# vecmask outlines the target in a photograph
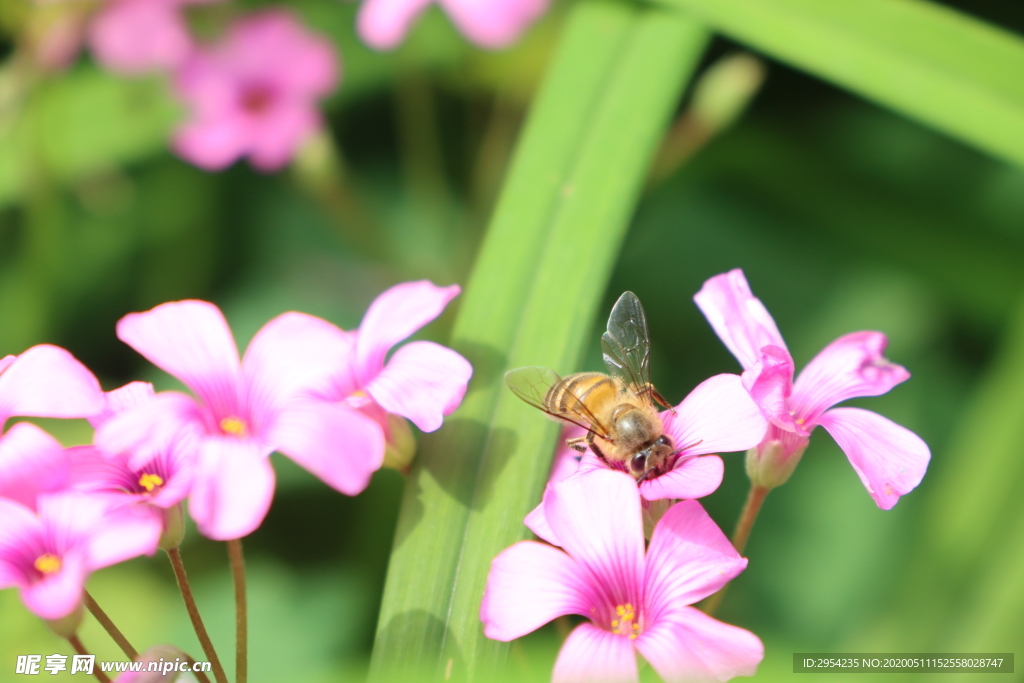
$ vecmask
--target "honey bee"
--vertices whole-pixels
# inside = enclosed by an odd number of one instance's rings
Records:
[[[671,469],[679,450],[675,449],[671,437],[664,433],[655,402],[666,408],[672,408],[650,382],[650,343],[646,317],[641,303],[632,292],[627,291],[618,300],[611,311],[606,332],[602,337],[603,358],[610,374],[595,372],[581,372],[562,378],[552,370],[542,367],[524,367],[509,371],[504,377],[509,388],[524,401],[558,420],[587,429],[586,436],[567,440],[567,445],[582,453],[588,448],[611,467],[631,473],[640,482],[651,476],[658,476]]]

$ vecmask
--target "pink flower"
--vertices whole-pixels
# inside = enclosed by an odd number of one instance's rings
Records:
[[[144,464],[132,463],[131,452],[107,453],[95,446],[79,446],[68,449],[70,472],[68,484],[72,490],[108,493],[112,499],[121,499],[125,504],[140,503],[163,509],[171,508],[186,498],[190,491],[194,470],[193,459],[195,448],[190,432],[184,431],[166,443],[154,444],[160,446]],[[101,415],[91,420],[94,427],[98,428],[118,415],[143,406],[155,395],[151,384],[143,382],[132,382],[105,395],[107,407]]]
[[[242,156],[248,156],[253,165],[264,171],[277,169],[287,163],[301,143],[322,125],[316,101],[330,92],[338,78],[338,64],[334,49],[328,41],[307,31],[293,14],[284,10],[269,10],[240,20],[231,27],[223,41],[216,46],[196,50],[177,74],[176,85],[178,93],[191,110],[191,117],[177,132],[174,143],[176,151],[187,160],[207,170],[224,168]]]
[[[119,73],[134,74],[155,70],[175,68],[184,62],[193,48],[193,42],[182,14],[183,6],[208,2],[212,0],[108,0],[95,17],[89,27],[89,40],[95,58],[106,68]]]
[[[89,574],[98,569],[144,554],[153,555],[160,533],[159,518],[135,507],[115,507],[103,496],[72,493],[39,496],[38,512],[10,500],[0,499],[0,588],[19,587],[23,601],[29,610],[47,620],[61,619],[72,613],[80,603],[84,584]]]
[[[79,418],[94,415],[103,408],[103,396],[99,383],[89,370],[64,349],[49,345],[37,345],[16,356],[0,358],[0,429],[13,416]],[[61,490],[65,486],[68,474],[67,459],[62,445],[40,428],[30,423],[17,423],[0,436],[0,496],[34,508],[38,494]]]
[[[389,428],[387,414],[400,416],[409,420],[424,432],[433,432],[441,426],[444,416],[451,414],[460,405],[473,369],[461,355],[441,345],[427,341],[415,341],[402,346],[385,360],[394,346],[437,317],[460,291],[459,286],[438,287],[426,280],[397,284],[379,295],[369,307],[357,331],[343,334],[347,350],[335,356],[339,362],[329,376],[329,387],[319,392],[319,396],[328,401],[341,401],[372,416],[386,432]]]
[[[718,621],[689,606],[718,590],[747,566],[697,501],[687,501],[672,506],[657,525],[646,554],[638,491],[630,476],[620,472],[598,471],[587,477],[573,477],[549,489],[544,500],[547,515],[564,551],[539,542],[525,541],[511,546],[493,560],[481,608],[481,617],[487,637],[509,642],[560,616],[574,614],[589,618],[570,634],[559,653],[553,675],[553,681],[638,681],[635,651],[639,651],[665,681],[722,681],[738,675],[753,675],[764,654],[760,640],[750,632]]]
[[[664,411],[660,413],[665,432],[679,450],[670,470],[659,476],[649,477],[640,483],[639,489],[644,501],[701,498],[714,492],[721,483],[725,467],[720,456],[706,454],[746,450],[758,444],[764,435],[768,424],[742,385],[738,375],[720,374],[699,384],[673,411]],[[565,462],[566,454],[556,455],[557,475],[564,477],[572,474],[582,476],[597,470],[618,469],[625,472],[625,466],[614,468],[588,450],[583,456],[574,472]],[[548,540],[552,539],[543,502],[526,517],[525,524],[539,536]],[[548,487],[557,482],[552,478]],[[577,435],[585,434],[581,429]]]
[[[208,302],[190,300],[163,304],[149,311],[127,315],[117,323],[118,337],[159,367],[182,381],[197,398],[177,392],[161,392],[138,407],[120,414],[101,425],[96,434],[96,445],[111,453],[132,452],[128,464],[133,470],[148,464],[185,430],[197,449],[195,477],[190,494],[190,512],[203,534],[220,541],[248,535],[259,526],[271,505],[275,480],[268,456],[275,450],[283,453],[339,491],[352,495],[364,489],[383,456],[384,438],[376,422],[344,404],[311,400],[305,396],[315,388],[327,386],[326,375],[347,343],[344,333],[322,319],[299,313],[285,313],[271,320],[256,334],[241,361],[231,332],[219,308]],[[365,456],[377,453],[377,461]]]
[[[883,355],[888,340],[883,333],[867,331],[848,334],[829,344],[807,365],[794,382],[794,363],[774,322],[762,303],[753,296],[742,271],[738,269],[710,278],[694,299],[719,337],[744,368],[743,382],[771,425],[767,435],[748,459],[748,472],[769,488],[785,481],[808,444],[810,432],[819,425],[824,427],[843,449],[868,492],[881,509],[890,509],[921,481],[930,458],[929,448],[916,434],[875,413],[857,408],[829,408],[850,398],[882,395],[911,376],[904,368],[888,361]]]
[[[472,42],[484,48],[495,49],[505,47],[516,41],[523,31],[547,10],[548,0],[437,0],[460,31]],[[430,0],[364,0],[357,19],[357,26],[360,37],[369,45],[380,50],[393,49],[401,43],[413,22],[430,4]]]

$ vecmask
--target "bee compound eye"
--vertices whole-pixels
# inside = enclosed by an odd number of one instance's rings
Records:
[[[647,457],[645,453],[638,453],[631,459],[630,466],[633,471],[641,473],[646,470],[646,463]]]
[[[662,435],[656,440],[656,445],[665,446],[671,447],[672,445],[671,439],[666,435]]]

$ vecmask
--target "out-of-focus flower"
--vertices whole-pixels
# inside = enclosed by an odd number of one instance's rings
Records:
[[[197,450],[195,474],[189,499],[189,510],[203,534],[220,541],[248,535],[259,526],[271,505],[275,480],[268,456],[275,450],[283,453],[339,491],[352,495],[364,489],[383,456],[385,440],[376,422],[346,405],[304,398],[315,389],[327,387],[326,374],[338,364],[337,354],[348,345],[344,334],[329,322],[301,313],[286,313],[271,320],[256,334],[241,361],[231,332],[219,308],[208,302],[190,300],[163,304],[149,311],[127,315],[117,323],[118,337],[159,367],[182,381],[197,398],[177,392],[162,392],[137,407],[112,417],[97,429],[95,444],[111,453],[131,452],[128,464],[134,471],[150,463],[176,438],[193,438]],[[366,457],[367,452],[377,454],[377,460]]]
[[[176,76],[176,90],[190,109],[189,119],[176,133],[173,146],[181,156],[206,170],[223,168],[246,155],[255,167],[265,171],[278,169],[289,161],[300,145],[322,125],[316,101],[330,92],[338,78],[338,60],[330,42],[308,31],[292,13],[284,10],[270,10],[241,19],[231,26],[221,43],[213,46],[196,48]]]
[[[696,387],[674,410],[659,413],[665,432],[679,450],[669,470],[663,474],[646,478],[638,487],[645,501],[701,498],[715,491],[721,483],[725,467],[720,457],[706,454],[746,450],[758,444],[764,435],[768,424],[736,375],[722,374],[708,379]],[[573,474],[582,477],[596,470],[606,470],[614,467],[587,450]],[[526,524],[540,537],[549,539],[550,528],[545,518],[543,502],[526,517]],[[571,466],[564,463],[566,453],[556,471],[561,477],[570,473]],[[557,482],[551,480],[548,487]]]
[[[108,0],[89,26],[89,39],[93,54],[104,67],[119,73],[133,74],[162,69],[173,69],[185,61],[193,48],[193,41],[185,22],[182,11],[184,6],[217,0]]]
[[[851,398],[882,395],[911,376],[903,367],[889,362],[883,355],[888,339],[880,332],[865,331],[848,334],[827,345],[803,370],[794,382],[794,363],[775,324],[762,302],[753,296],[741,269],[736,269],[709,279],[694,299],[721,340],[744,367],[743,383],[772,426],[758,447],[748,453],[747,470],[755,484],[771,488],[786,481],[805,450],[812,430],[820,424],[834,437],[847,456],[865,487],[880,509],[890,509],[921,481],[930,458],[929,448],[917,435],[877,414],[857,408],[831,408],[836,404]]]
[[[179,673],[173,669],[177,663],[186,661],[186,656],[182,651],[170,646],[163,645],[151,647],[137,660],[143,663],[142,672],[126,672],[115,678],[115,683],[173,683],[179,679]],[[158,664],[158,669],[153,671],[147,671],[152,662]]]
[[[459,286],[438,287],[428,281],[414,281],[393,286],[377,297],[368,309],[358,329],[343,335],[348,348],[337,355],[338,363],[329,377],[330,386],[319,395],[327,401],[344,403],[363,412],[374,419],[384,431],[389,447],[400,450],[404,421],[395,421],[395,416],[409,420],[424,432],[433,432],[441,426],[444,416],[451,414],[460,404],[472,373],[472,366],[458,353],[434,342],[416,341],[402,345],[385,363],[385,359],[395,345],[437,317],[460,291]],[[411,452],[406,452],[404,461],[395,464],[400,468],[408,463]]]
[[[639,652],[666,681],[722,681],[738,675],[752,675],[764,655],[761,641],[748,631],[718,621],[689,606],[718,590],[746,567],[746,563],[696,501],[684,501],[670,508],[657,525],[646,554],[638,491],[631,477],[621,472],[597,471],[586,477],[572,477],[547,490],[544,501],[546,513],[564,551],[539,542],[521,541],[502,552],[493,561],[480,611],[486,636],[506,642],[526,634],[559,616],[573,614],[588,618],[569,635],[558,656],[553,681],[638,681],[635,651]]]
[[[110,0],[94,3],[77,0],[36,0],[39,6],[35,41],[37,58],[45,67],[58,68],[66,66],[79,50],[83,39],[87,39],[95,59],[106,69],[123,74],[137,74],[151,71],[172,69],[180,65],[190,54],[194,44],[183,15],[185,6],[220,1],[216,0]]]
[[[57,491],[65,486],[68,474],[67,459],[61,444],[39,427],[30,423],[18,423],[2,434],[3,425],[13,416],[72,418],[88,417],[101,412],[103,405],[103,393],[95,376],[66,350],[50,345],[37,345],[16,356],[0,358],[0,497],[14,500],[34,509],[38,494]]]
[[[136,506],[119,506],[108,498],[96,494],[63,493],[39,496],[36,513],[26,506],[0,498],[0,588],[18,587],[27,609],[46,620],[58,620],[74,612],[81,600],[84,584],[89,574],[95,570],[145,554],[152,555],[156,549],[161,527],[158,517]]]
[[[107,453],[96,446],[80,446],[67,449],[66,454],[68,468],[67,487],[72,490],[103,493],[126,504],[151,505],[158,509],[166,532],[161,540],[161,548],[176,547],[180,544],[183,529],[179,504],[189,495],[194,474],[195,445],[192,432],[184,429],[179,435],[157,446],[151,458],[144,464],[132,464],[131,452]],[[106,409],[98,416],[89,421],[98,428],[117,415],[142,406],[155,395],[152,385],[145,382],[133,382],[106,394]]]
[[[493,49],[505,47],[517,40],[524,30],[547,10],[548,0],[436,0],[461,32],[472,42],[481,47]],[[357,28],[360,36],[368,45],[381,50],[393,49],[403,41],[413,21],[431,4],[430,0],[364,0],[357,18]]]

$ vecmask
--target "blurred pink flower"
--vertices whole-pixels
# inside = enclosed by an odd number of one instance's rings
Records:
[[[172,69],[183,63],[193,48],[193,42],[182,13],[183,6],[218,0],[108,0],[89,25],[89,40],[94,56],[106,68],[119,73],[132,74],[161,69]]]
[[[714,492],[720,486],[724,472],[724,465],[721,458],[710,453],[748,450],[760,442],[766,431],[768,424],[742,385],[739,375],[721,374],[702,382],[672,411],[659,412],[666,433],[680,450],[668,471],[661,475],[649,477],[640,483],[639,491],[645,501],[701,498]],[[556,454],[556,470],[552,473],[564,478],[572,474],[583,476],[596,470],[616,469],[588,450],[583,456],[574,472],[565,462],[566,453]],[[540,537],[552,540],[543,502],[526,517],[525,524]],[[553,476],[548,486],[557,483]],[[581,429],[577,435],[586,434]]]
[[[68,487],[78,491],[107,493],[113,498],[120,499],[125,503],[142,503],[165,509],[173,507],[188,496],[193,478],[195,448],[188,431],[184,431],[176,437],[160,445],[145,464],[132,463],[131,452],[108,453],[95,446],[77,446],[67,450],[69,466]],[[144,382],[133,382],[105,394],[106,410],[90,421],[97,429],[116,416],[145,405],[155,394],[151,384]]]
[[[738,675],[753,675],[763,656],[763,645],[753,633],[715,620],[690,605],[717,591],[745,568],[747,561],[739,555],[697,501],[685,501],[672,506],[657,525],[646,553],[638,491],[629,474],[604,470],[585,477],[573,477],[548,489],[544,501],[547,515],[564,551],[539,542],[521,541],[502,552],[493,560],[480,612],[486,636],[505,642],[522,636],[560,616],[574,614],[588,618],[568,636],[557,658],[553,681],[638,681],[635,651],[639,652],[666,681],[723,681]]]
[[[850,398],[882,395],[911,376],[903,367],[889,362],[883,355],[888,339],[880,332],[865,331],[847,334],[829,344],[806,366],[794,382],[794,363],[775,324],[762,302],[753,296],[742,270],[736,269],[709,279],[694,298],[716,333],[744,368],[743,383],[772,425],[754,456],[752,467],[772,486],[783,482],[808,444],[810,432],[818,425],[825,427],[843,450],[878,507],[889,510],[922,480],[931,455],[927,446],[916,434],[873,412],[857,408],[829,408]]]
[[[523,31],[547,10],[548,0],[437,0],[461,32],[472,42],[484,48],[495,49],[505,47],[516,41]],[[380,50],[393,49],[402,42],[412,23],[430,4],[430,0],[364,0],[357,18],[357,26],[360,37],[370,46]]]
[[[300,313],[285,313],[271,320],[256,334],[241,361],[231,332],[219,308],[208,302],[189,300],[162,304],[147,312],[128,314],[117,323],[118,337],[159,367],[182,381],[197,398],[177,392],[162,392],[137,407],[112,417],[97,429],[95,444],[111,453],[131,452],[128,464],[134,470],[150,463],[176,438],[195,438],[196,469],[189,499],[190,512],[203,534],[220,541],[245,536],[260,526],[271,504],[276,480],[268,456],[278,450],[338,490],[351,495],[364,489],[383,456],[385,440],[376,422],[346,405],[305,398],[313,389],[326,386],[325,374],[338,363],[339,349],[347,348],[344,333],[324,320]]]
[[[191,110],[189,119],[175,134],[174,147],[182,157],[202,168],[220,169],[247,155],[254,166],[265,171],[277,170],[289,161],[301,143],[321,126],[321,118],[315,102],[332,90],[338,78],[338,61],[331,42],[308,31],[291,12],[279,9],[267,11],[236,21],[220,44],[196,49],[177,73],[176,90]]]
[[[95,570],[145,554],[151,555],[155,552],[161,529],[159,517],[135,506],[118,506],[105,497],[92,494],[64,493],[39,496],[38,512],[10,500],[0,499],[0,588],[18,587],[27,609],[47,620],[61,619],[74,612],[81,600],[83,588],[88,575]]]
[[[103,405],[103,393],[95,376],[66,350],[50,345],[37,345],[16,356],[0,358],[0,497],[14,500],[34,509],[38,494],[61,490],[65,486],[68,474],[67,459],[62,445],[42,429],[32,423],[18,423],[2,434],[3,425],[13,416],[72,418],[88,417],[101,412]]]

